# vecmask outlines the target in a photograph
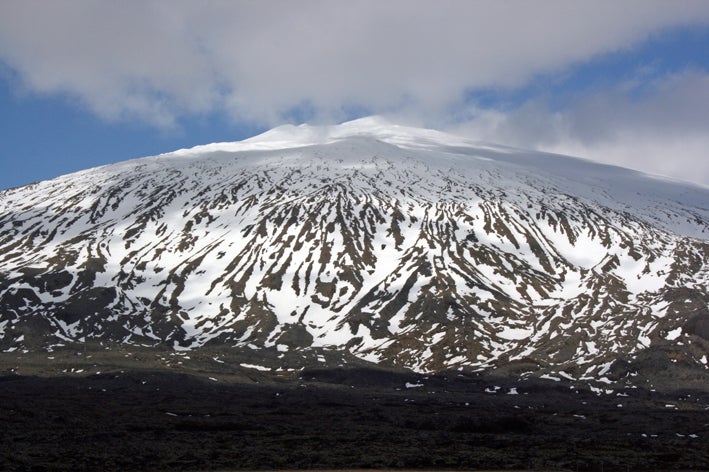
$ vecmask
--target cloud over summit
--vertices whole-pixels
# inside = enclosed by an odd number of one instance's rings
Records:
[[[74,1],[5,1],[0,8],[0,58],[16,71],[28,89],[43,93],[66,93],[103,117],[140,119],[167,126],[182,115],[225,111],[238,118],[275,123],[291,110],[306,103],[320,113],[335,114],[345,107],[360,107],[375,113],[394,111],[405,105],[441,109],[460,99],[466,91],[484,87],[516,87],[538,74],[558,70],[602,53],[628,47],[659,29],[682,23],[709,20],[709,6],[704,2],[682,2],[682,8],[671,2],[642,1],[575,3],[560,1],[535,2],[395,1],[322,1],[210,2],[206,4],[182,1],[106,2]]]
[[[583,121],[610,117],[602,100],[620,92],[617,85],[559,111],[548,111],[544,97],[527,97],[520,106],[482,108],[466,126],[451,121],[476,106],[475,93],[481,90],[515,90],[542,76],[561,81],[569,69],[603,55],[628,50],[658,34],[676,27],[709,26],[709,3],[703,0],[668,1],[640,0],[577,2],[550,0],[541,2],[437,0],[337,1],[174,1],[6,0],[0,3],[0,60],[27,92],[65,96],[108,121],[136,121],[167,130],[185,118],[221,113],[235,121],[269,126],[299,118],[315,121],[336,121],[351,117],[353,110],[374,114],[403,114],[431,126],[446,125],[473,132],[488,131],[493,138],[512,134],[520,144],[552,147],[573,142],[587,147],[584,140],[610,142],[611,127]],[[662,107],[660,94],[654,94],[646,105],[630,104],[622,93],[621,102],[630,108],[610,120],[641,118],[639,128],[655,126],[642,120],[643,107]],[[706,71],[697,71],[697,80],[706,94]],[[676,99],[669,107],[682,104],[676,91],[669,94]],[[687,115],[698,108],[689,101]],[[539,109],[542,120],[530,115]],[[532,133],[526,141],[518,137]]]

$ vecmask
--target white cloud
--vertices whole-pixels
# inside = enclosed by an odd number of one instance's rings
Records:
[[[631,48],[664,29],[684,25],[709,24],[709,3],[705,0],[600,0],[595,2],[467,0],[305,0],[237,1],[139,0],[114,1],[80,0],[5,0],[0,3],[0,62],[12,69],[20,84],[31,93],[67,95],[106,120],[136,120],[167,129],[182,117],[226,112],[236,120],[263,125],[279,124],[293,108],[307,104],[316,120],[342,120],[348,106],[378,114],[398,113],[431,125],[451,124],[450,112],[468,91],[483,88],[515,88],[542,74],[564,74],[569,68],[607,53]],[[512,111],[476,110],[461,129],[491,141],[587,156],[709,183],[705,154],[708,99],[707,75],[688,73],[660,80],[647,96],[635,99],[620,87],[577,100],[562,110],[551,111],[543,99],[533,99]],[[685,156],[681,166],[666,156]]]
[[[139,119],[167,127],[181,116],[224,110],[239,118],[271,124],[280,120],[289,109],[309,102],[317,113],[337,116],[343,107],[356,106],[380,113],[411,105],[424,112],[440,109],[459,99],[466,90],[478,87],[510,87],[521,85],[536,74],[558,70],[598,54],[631,46],[659,29],[689,22],[709,21],[709,4],[705,1],[683,1],[680,9],[675,2],[644,0],[581,2],[551,0],[542,2],[373,0],[345,1],[219,1],[204,3],[185,1],[6,0],[0,3],[0,59],[17,71],[28,90],[44,93],[66,93],[100,115],[110,119]]]
[[[451,127],[452,131],[479,139],[521,147],[586,157],[596,160],[709,185],[709,135],[706,130],[709,119],[709,74],[695,71],[688,71],[660,78],[649,84],[643,84],[641,92],[634,83],[626,83],[579,98],[559,110],[553,110],[541,99],[532,99],[516,109],[503,112],[495,110],[468,110],[470,118]]]

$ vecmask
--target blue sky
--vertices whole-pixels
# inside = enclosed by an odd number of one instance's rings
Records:
[[[0,189],[20,186],[88,168],[212,142],[242,140],[266,130],[268,126],[249,123],[234,123],[221,113],[204,116],[182,118],[177,126],[165,129],[139,121],[129,120],[106,120],[98,117],[84,106],[64,94],[44,94],[28,93],[16,84],[16,79],[0,80],[0,170]]]
[[[633,0],[587,2],[539,1],[319,1],[210,2],[207,6],[188,1],[105,2],[94,0],[5,0],[0,7],[0,189],[22,185],[90,167],[211,142],[240,140],[285,122],[335,123],[371,114],[383,114],[394,121],[442,129],[490,142],[575,155],[709,185],[709,2]]]

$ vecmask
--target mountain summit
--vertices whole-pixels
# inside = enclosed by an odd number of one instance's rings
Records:
[[[709,189],[584,160],[481,143],[435,131],[394,125],[379,118],[367,118],[333,126],[283,126],[242,142],[212,144],[87,170],[0,193],[0,348],[6,352],[49,350],[68,343],[116,343],[186,350],[230,351],[255,368],[284,369],[349,362],[369,362],[427,372],[450,370],[510,372],[514,374],[599,381],[629,379],[658,362],[705,375],[709,345]]]

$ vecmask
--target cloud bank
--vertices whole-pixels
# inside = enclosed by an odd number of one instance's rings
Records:
[[[325,112],[336,112],[344,107],[357,106],[381,112],[407,105],[440,107],[460,99],[464,91],[480,87],[515,87],[533,77],[600,54],[630,46],[660,28],[709,18],[709,7],[705,1],[676,3],[647,1],[574,3],[563,1],[532,2],[402,1],[299,1],[233,2],[149,1],[121,2],[20,0],[3,2],[0,11],[0,57],[17,72],[28,89],[46,93],[64,92],[77,98],[90,109],[108,118],[127,116],[166,125],[185,113],[206,113],[220,107],[237,116],[269,122],[281,119],[288,111],[305,103]]]
[[[419,117],[443,117],[465,111],[465,97],[479,88],[514,89],[541,75],[563,74],[568,68],[604,54],[626,50],[661,31],[682,25],[709,25],[709,3],[703,0],[675,2],[647,0],[580,2],[556,1],[496,1],[338,0],[192,2],[187,0],[106,2],[91,0],[6,0],[0,3],[0,59],[25,92],[63,95],[107,120],[137,120],[163,129],[175,126],[183,117],[225,113],[235,120],[272,126],[300,115],[312,121],[338,121],[357,111],[375,114],[407,113]],[[652,135],[662,124],[663,99],[682,116],[681,123],[670,127],[673,134],[692,121],[692,112],[707,120],[691,97],[681,97],[681,82],[708,96],[706,75],[699,72],[664,79],[669,92],[666,99],[660,89],[646,101],[630,102],[618,87],[579,101],[571,110],[551,111],[543,101],[531,99],[514,111],[481,110],[460,129],[490,135],[487,139],[551,149],[587,151],[600,144],[619,154],[626,139]],[[618,96],[624,109],[619,111]]]
[[[478,139],[590,158],[599,161],[709,184],[709,79],[709,75],[695,70],[660,77],[649,84],[642,84],[642,92],[638,91],[639,84],[620,83],[614,87],[581,97],[562,109],[552,110],[545,99],[530,99],[517,108],[503,112],[490,109],[470,109],[468,119],[450,126],[451,131]]]

